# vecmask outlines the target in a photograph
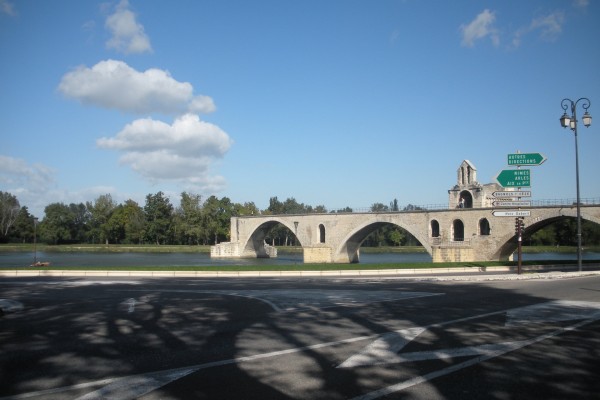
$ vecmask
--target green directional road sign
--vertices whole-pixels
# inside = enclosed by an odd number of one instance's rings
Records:
[[[521,166],[534,166],[541,165],[547,158],[543,154],[539,153],[518,153],[514,154],[508,154],[507,159],[508,165]]]
[[[502,170],[495,178],[498,183],[504,187],[531,187],[530,173],[530,169],[515,169],[513,170]]]

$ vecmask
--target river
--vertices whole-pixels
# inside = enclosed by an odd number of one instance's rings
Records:
[[[51,266],[62,267],[91,267],[104,266],[108,267],[129,266],[205,266],[254,265],[260,266],[273,265],[294,265],[303,263],[303,254],[280,254],[278,258],[266,259],[243,259],[211,258],[209,254],[203,253],[140,253],[136,252],[128,253],[76,252],[42,252],[38,251],[36,259],[43,262],[50,262]],[[404,253],[366,253],[362,252],[360,256],[360,264],[369,264],[431,262],[431,256],[426,252]],[[17,268],[29,266],[34,261],[34,254],[26,252],[0,252],[0,268]],[[576,261],[576,253],[569,253],[547,252],[545,253],[523,253],[523,260],[571,260]],[[600,253],[594,252],[583,252],[583,260],[600,260]]]

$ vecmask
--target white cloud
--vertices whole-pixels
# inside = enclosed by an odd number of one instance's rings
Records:
[[[161,181],[177,182],[204,192],[217,191],[225,186],[223,178],[210,176],[210,167],[217,160],[223,157],[230,147],[232,142],[228,135],[217,126],[200,120],[198,116],[193,114],[186,114],[175,119],[172,125],[149,118],[135,120],[126,126],[115,136],[111,138],[102,138],[97,141],[97,145],[101,148],[116,150],[124,153],[120,159],[121,163],[128,165],[134,170],[152,182]]]
[[[91,68],[81,66],[63,76],[58,88],[65,96],[79,100],[83,103],[127,112],[142,113],[148,113],[181,114],[189,111],[208,113],[215,110],[215,106],[211,98],[206,96],[193,96],[193,86],[187,82],[179,82],[172,78],[168,71],[153,68],[140,72],[132,68],[124,62],[110,59],[98,63]]]
[[[553,12],[555,13],[533,19],[528,26],[515,32],[513,40],[513,46],[518,47],[521,43],[522,38],[526,35],[533,32],[539,32],[540,37],[545,40],[550,41],[555,40],[562,32],[562,28],[565,18],[564,12]]]
[[[28,165],[26,160],[0,155],[0,183],[7,186],[35,186],[43,188],[47,188],[53,181],[53,172],[49,167],[39,164]]]
[[[54,187],[54,171],[50,168],[41,164],[28,164],[25,160],[8,156],[0,155],[0,184],[5,192],[8,192],[16,196],[22,206],[27,206],[31,213],[37,216],[41,216],[44,208],[48,203],[48,193],[52,191]]]
[[[13,17],[17,15],[17,12],[15,8],[13,3],[12,3],[7,0],[0,0],[0,12],[1,12],[8,15]]]
[[[487,9],[486,9],[478,15],[472,22],[467,25],[461,25],[462,39],[462,46],[473,47],[476,41],[490,36],[490,38],[495,46],[499,45],[500,41],[499,35],[497,30],[494,26],[495,18],[495,14]]]
[[[112,36],[107,42],[107,47],[126,54],[137,53],[151,52],[152,48],[148,36],[145,34],[143,25],[137,22],[136,16],[129,8],[128,0],[122,0],[116,7],[115,12],[107,17],[105,24]]]
[[[562,31],[562,26],[564,22],[564,13],[560,12],[555,12],[555,13],[542,17],[534,19],[531,24],[531,30],[539,30],[541,37],[548,40],[552,40],[556,38]]]

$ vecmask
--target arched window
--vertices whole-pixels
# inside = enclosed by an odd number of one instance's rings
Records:
[[[462,221],[457,219],[453,221],[453,230],[452,235],[453,241],[464,241],[464,225]]]
[[[431,237],[439,237],[440,235],[439,222],[436,220],[432,220],[430,225],[431,227]]]
[[[486,218],[482,218],[479,222],[479,234],[482,235],[490,235],[490,231],[491,231],[489,222]]]
[[[319,242],[321,243],[325,243],[325,228],[323,224],[320,224],[319,227]]]

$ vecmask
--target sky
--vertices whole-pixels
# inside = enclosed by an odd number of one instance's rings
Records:
[[[143,207],[147,195],[163,191],[177,207],[182,192],[228,198],[237,203],[253,202],[264,210],[272,196],[332,210],[347,207],[365,209],[376,203],[426,205],[448,203],[448,190],[457,183],[457,168],[465,158],[477,168],[477,181],[490,184],[507,165],[507,154],[542,152],[548,161],[531,168],[532,200],[576,198],[574,132],[560,127],[561,99],[590,98],[593,123],[588,129],[580,123],[578,131],[581,198],[600,198],[600,15],[600,1],[586,0],[374,0],[117,0],[0,0],[0,191],[10,192],[36,217],[43,217],[44,207],[52,203],[84,203],[109,193],[118,204],[132,198]],[[581,101],[576,108],[579,118],[584,112]]]

